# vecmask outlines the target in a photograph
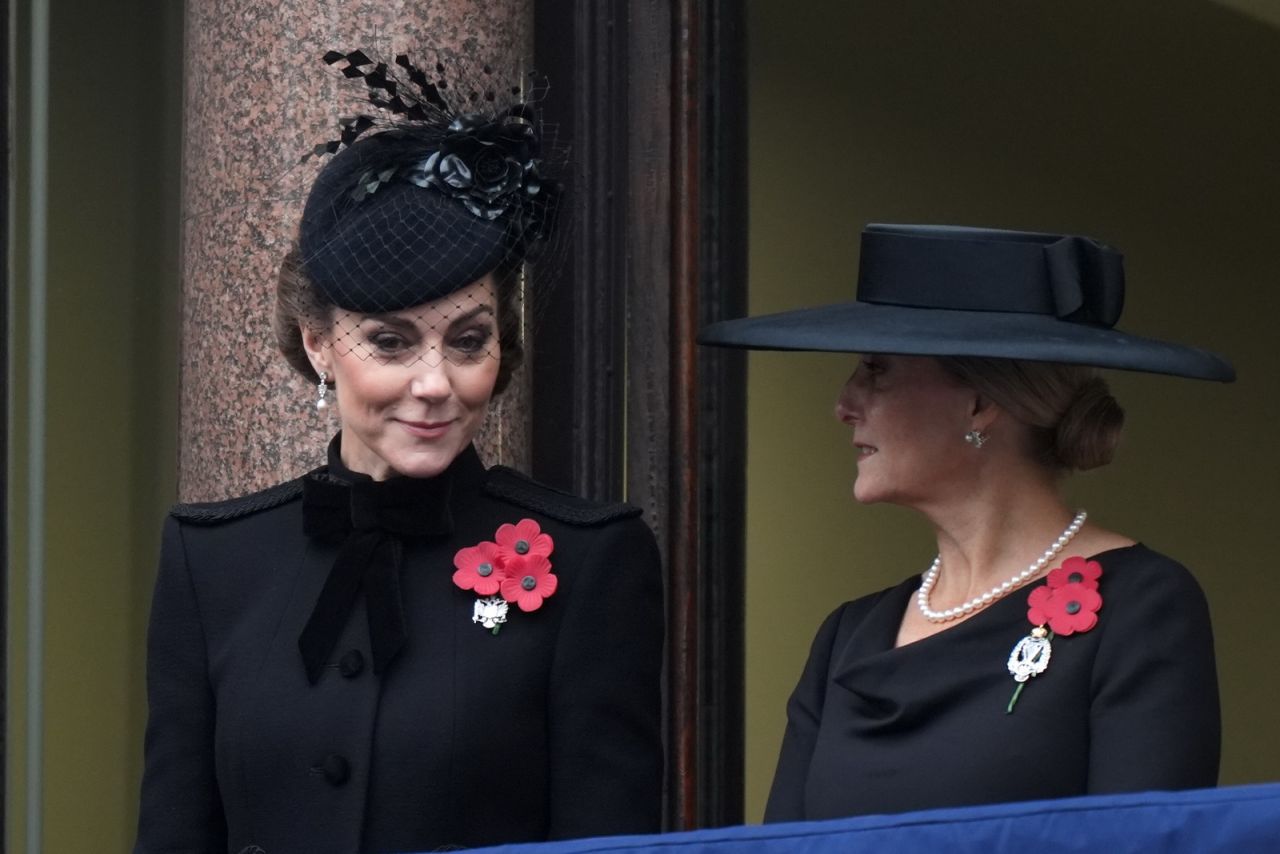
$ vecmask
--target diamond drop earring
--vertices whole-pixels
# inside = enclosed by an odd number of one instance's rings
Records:
[[[318,393],[318,397],[315,403],[316,410],[322,412],[328,408],[328,400],[327,402],[328,389],[327,380],[328,376],[325,371],[319,372]]]
[[[984,445],[988,438],[985,434],[977,430],[971,430],[964,435],[964,440],[976,448],[980,448]]]

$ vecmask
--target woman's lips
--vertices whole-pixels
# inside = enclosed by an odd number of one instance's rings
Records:
[[[865,458],[878,452],[876,447],[855,442],[854,445],[858,458],[861,459]]]
[[[416,437],[427,439],[438,438],[444,435],[453,424],[454,420],[438,421],[410,421],[397,419],[397,421],[407,432]]]

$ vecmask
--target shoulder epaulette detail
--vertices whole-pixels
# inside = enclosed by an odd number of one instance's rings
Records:
[[[282,505],[302,495],[302,479],[298,478],[248,495],[216,502],[181,503],[171,507],[170,514],[179,520],[196,524],[215,524],[240,518]]]
[[[524,508],[535,511],[553,519],[575,525],[594,525],[640,515],[642,509],[626,503],[604,503],[581,498],[540,483],[516,471],[503,466],[495,466],[489,469],[484,489],[486,493]]]

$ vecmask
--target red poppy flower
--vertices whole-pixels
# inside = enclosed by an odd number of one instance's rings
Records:
[[[1102,607],[1102,598],[1096,589],[1091,588],[1080,582],[1072,582],[1056,588],[1040,586],[1032,590],[1028,598],[1028,619],[1033,625],[1040,626],[1047,623],[1054,634],[1064,636],[1092,629],[1097,621],[1097,611]]]
[[[1090,561],[1078,556],[1073,556],[1064,560],[1061,566],[1049,572],[1046,580],[1049,588],[1060,588],[1070,583],[1077,583],[1094,590],[1098,589],[1098,580],[1102,573],[1102,566],[1097,561]]]
[[[536,521],[526,518],[513,525],[509,523],[503,524],[496,532],[495,539],[505,558],[534,556],[549,557],[553,550],[553,541],[550,536],[541,532],[540,527]]]
[[[497,593],[506,575],[501,551],[495,543],[484,541],[475,546],[462,548],[455,554],[454,564],[457,569],[453,576],[454,584],[465,590],[474,590],[479,596],[490,596]]]
[[[525,556],[517,565],[509,566],[507,574],[501,583],[501,594],[509,602],[514,603],[523,611],[534,611],[541,607],[544,599],[554,593],[558,584],[558,577],[552,573],[550,561],[544,556],[531,554]]]

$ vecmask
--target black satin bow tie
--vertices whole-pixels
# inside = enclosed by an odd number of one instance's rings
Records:
[[[328,471],[319,471],[303,479],[303,531],[310,537],[342,544],[311,615],[298,640],[309,681],[313,684],[319,679],[363,588],[367,603],[374,673],[382,674],[406,640],[407,632],[400,586],[400,578],[405,538],[445,535],[452,531],[452,519],[449,508],[452,480],[450,471],[431,479],[405,478],[375,481],[346,469],[337,456],[338,438],[331,444]]]

